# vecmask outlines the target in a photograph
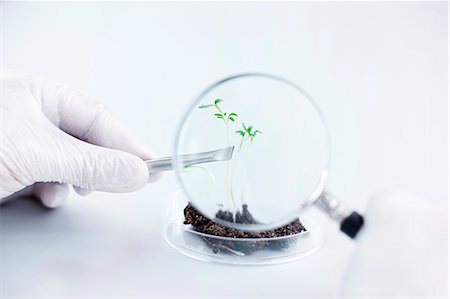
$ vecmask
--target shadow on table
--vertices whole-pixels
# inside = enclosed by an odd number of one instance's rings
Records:
[[[30,196],[26,196],[9,201],[0,205],[0,217],[3,226],[18,224],[25,221],[29,223],[33,222],[37,220],[41,221],[45,217],[50,216],[54,216],[60,212],[56,209],[51,209],[47,208],[41,204],[37,198]]]

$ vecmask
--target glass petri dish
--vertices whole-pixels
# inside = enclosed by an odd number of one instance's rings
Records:
[[[192,226],[184,224],[184,215],[183,211],[188,203],[187,197],[181,189],[179,191],[173,193],[166,202],[165,221],[163,228],[164,240],[171,248],[184,255],[194,259],[206,262],[239,265],[266,265],[290,262],[296,260],[307,257],[316,252],[320,249],[323,243],[323,232],[320,226],[313,220],[304,216],[300,218],[302,223],[307,230],[297,234],[279,237],[269,238],[235,238],[216,236],[195,231]]]

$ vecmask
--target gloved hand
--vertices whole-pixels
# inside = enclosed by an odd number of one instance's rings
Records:
[[[115,192],[125,192],[137,190],[150,181],[157,180],[157,175],[149,176],[147,168],[142,159],[152,159],[152,153],[95,99],[74,89],[37,77],[9,72],[3,72],[1,79],[1,124],[0,165],[1,201],[6,201],[19,195],[34,194],[48,207],[56,207],[65,200],[69,192],[69,184],[74,186],[78,193],[85,194],[92,190]]]
[[[448,262],[448,208],[446,202],[427,201],[405,191],[389,190],[379,194],[370,200],[365,214],[365,225],[358,235],[355,240],[355,250],[346,269],[339,296],[345,298],[361,298],[365,297],[378,298],[389,297],[418,298],[443,297],[447,298],[448,282],[447,266]]]

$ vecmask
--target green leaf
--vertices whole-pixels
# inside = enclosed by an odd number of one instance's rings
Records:
[[[228,115],[232,117],[235,116],[239,116],[235,113],[233,112]]]
[[[245,131],[247,131],[247,127],[246,127],[245,123],[242,123],[242,125]]]
[[[245,131],[239,130],[234,132],[237,133],[241,135],[243,138],[245,135]]]
[[[247,131],[250,135],[253,127],[253,126],[249,126],[247,129]]]
[[[207,108],[214,106],[215,105],[209,104],[211,105],[200,105],[198,108],[202,109]]]
[[[234,122],[236,120],[232,117],[228,117],[228,119]]]
[[[262,133],[262,132],[258,130],[256,130],[252,133],[249,133],[250,138],[250,142],[254,142],[253,141],[257,133],[263,134]]]
[[[221,102],[223,102],[223,100],[219,98],[214,101],[214,105],[216,105]]]
[[[218,113],[214,114],[217,118],[223,119],[225,117],[221,114]]]

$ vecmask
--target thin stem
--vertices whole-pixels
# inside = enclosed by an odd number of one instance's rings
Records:
[[[236,159],[233,165],[233,168],[231,174],[231,182],[230,187],[231,185],[231,191],[233,195],[233,187],[232,189],[235,174],[237,165],[240,159],[241,154],[244,142],[247,139],[249,138],[242,137],[240,143],[240,145],[237,152]],[[242,196],[241,197],[241,204],[244,204]]]
[[[229,186],[228,187],[230,190],[230,197],[232,205],[235,211],[237,211],[237,206],[234,197],[232,185],[232,182],[230,178],[230,162],[228,159],[227,163],[227,167],[225,181],[225,187]],[[214,105],[219,113],[223,115],[223,120],[226,127],[227,138],[227,142],[228,146],[231,146],[231,134],[229,124],[229,119],[225,117],[224,113],[221,109],[216,103],[215,105]]]
[[[236,165],[238,164],[241,151],[241,148],[239,148],[237,153],[235,163],[234,161],[233,168],[231,173],[230,184],[230,189],[231,195],[233,198],[234,201],[234,193],[233,186],[234,176],[236,169]]]
[[[228,186],[230,190],[230,197],[234,210],[237,211],[237,206],[235,201],[234,198],[232,182],[232,178],[230,178],[230,167],[231,167],[230,163],[231,163],[229,159],[227,162],[226,181],[226,186]],[[231,146],[231,138],[230,129],[227,121],[224,123],[226,124],[228,139],[228,146]]]
[[[222,110],[220,108],[217,104],[214,104],[214,105],[218,111],[219,113],[223,114]]]

